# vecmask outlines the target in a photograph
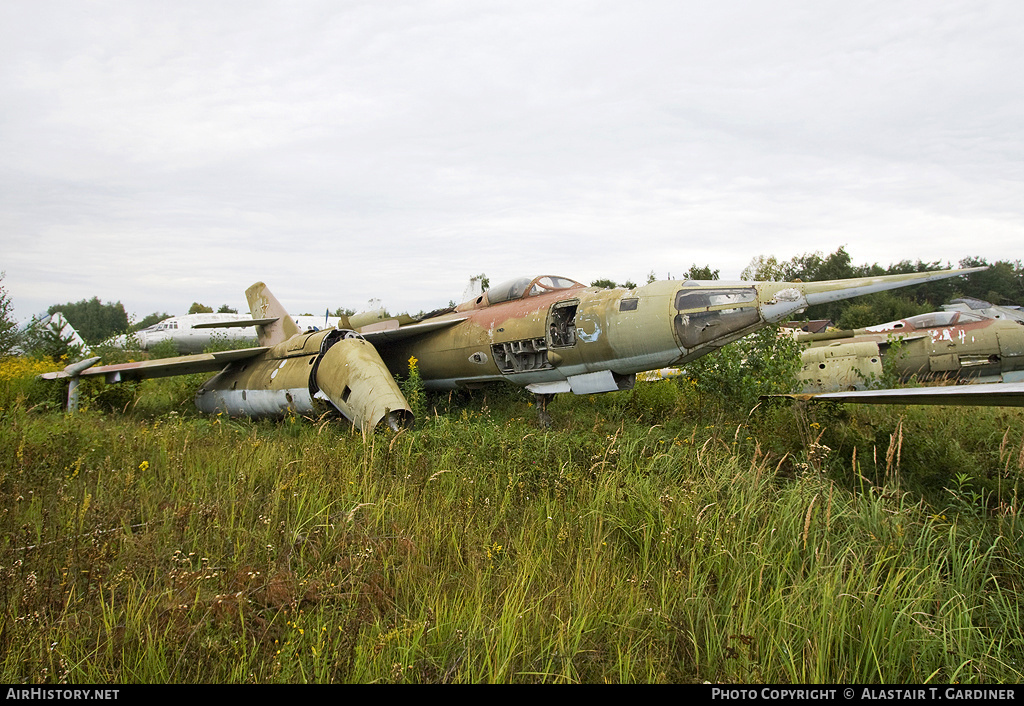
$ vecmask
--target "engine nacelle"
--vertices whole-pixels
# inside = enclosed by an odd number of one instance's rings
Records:
[[[384,364],[374,346],[353,332],[338,330],[324,338],[322,352],[314,365],[310,379],[310,391],[315,399],[327,401],[362,431],[371,431],[383,420],[393,430],[411,427],[414,421],[414,415],[394,378]]]
[[[883,372],[881,356],[877,342],[852,342],[805,349],[801,354],[802,366],[799,376],[805,393],[832,392],[860,389],[866,389],[868,380],[881,378]]]

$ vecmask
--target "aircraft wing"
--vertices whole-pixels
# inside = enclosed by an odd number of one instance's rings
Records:
[[[219,328],[236,327],[253,327],[259,325],[269,325],[279,320],[274,316],[273,318],[253,319],[243,319],[228,321],[203,323],[191,325],[193,329]]]
[[[850,403],[875,404],[912,404],[978,406],[1024,406],[1024,383],[987,383],[933,387],[853,391],[829,393],[781,395],[792,399],[812,401],[832,401]]]
[[[87,377],[103,376],[108,383],[207,372],[219,372],[230,362],[255,357],[268,351],[269,347],[250,348],[204,354],[190,355],[154,360],[91,367],[85,362],[68,366],[65,370],[41,374],[41,378],[51,380],[78,376]],[[359,333],[374,346],[421,335],[446,328],[466,320],[466,315],[452,318],[400,326],[394,319],[367,326]],[[245,325],[260,325],[277,320],[277,318],[247,320]]]
[[[400,326],[395,318],[362,327],[359,332],[363,338],[375,345],[406,339],[449,327],[466,320],[469,316],[461,316],[452,318],[430,321]]]
[[[78,376],[85,377],[104,376],[107,383],[112,383],[150,378],[219,371],[232,361],[242,360],[258,356],[269,350],[266,346],[203,354],[191,355],[160,359],[82,368],[82,364],[73,364],[61,371],[40,374],[40,378],[51,380]]]

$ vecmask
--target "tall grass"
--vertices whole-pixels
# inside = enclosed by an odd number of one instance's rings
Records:
[[[142,383],[137,400],[116,412],[93,408],[69,417],[6,387],[0,405],[0,678],[7,682],[1004,682],[1021,681],[1022,530],[1016,493],[1024,459],[1020,411],[812,410],[732,407],[675,380],[642,385],[632,392],[581,398],[560,396],[550,408],[555,428],[540,430],[527,397],[512,391],[425,400],[429,413],[413,431],[365,436],[334,420],[289,418],[275,423],[200,416],[185,405],[191,392],[169,380]]]

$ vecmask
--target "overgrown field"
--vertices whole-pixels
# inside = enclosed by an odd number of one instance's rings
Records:
[[[429,415],[412,431],[363,437],[338,420],[289,418],[275,423],[203,417],[190,407],[191,379],[152,381],[96,396],[76,416],[61,413],[55,394],[26,369],[0,380],[0,677],[6,683],[265,682],[1024,682],[1024,529],[1018,500],[1024,463],[1024,412],[997,408],[808,408],[733,404],[683,380],[639,383],[634,391],[589,397],[559,396],[549,408],[555,426],[541,431],[527,394],[511,390],[426,398]]]

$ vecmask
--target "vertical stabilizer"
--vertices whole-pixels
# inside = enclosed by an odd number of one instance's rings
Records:
[[[263,282],[258,282],[246,289],[246,296],[249,304],[251,316],[255,319],[276,318],[275,322],[256,326],[258,341],[260,346],[272,346],[283,342],[300,332],[295,322],[284,308]]]

